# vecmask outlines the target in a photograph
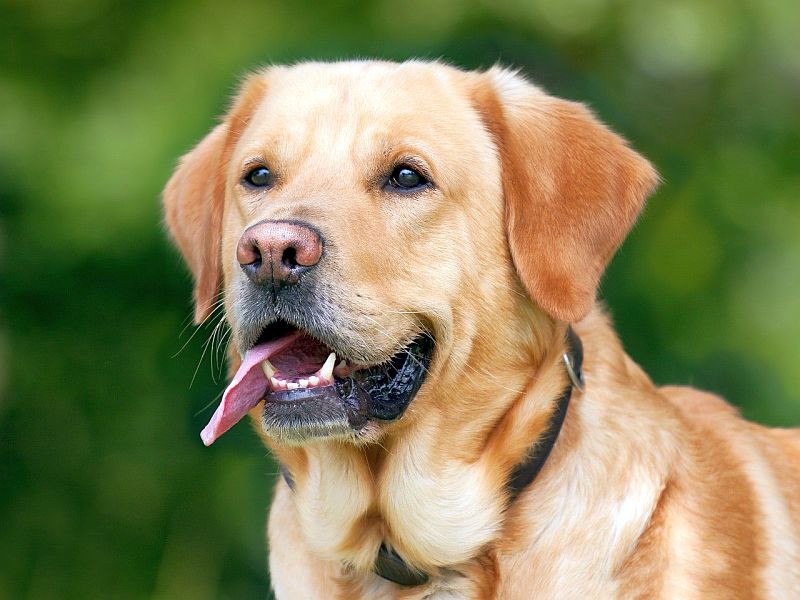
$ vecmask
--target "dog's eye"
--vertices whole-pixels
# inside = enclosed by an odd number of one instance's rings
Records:
[[[273,179],[272,174],[269,169],[263,166],[259,166],[251,170],[244,176],[243,181],[247,184],[253,187],[266,187],[271,185]]]
[[[414,169],[406,165],[400,165],[394,169],[389,180],[389,184],[394,188],[404,190],[412,190],[426,185],[428,181],[424,176]]]

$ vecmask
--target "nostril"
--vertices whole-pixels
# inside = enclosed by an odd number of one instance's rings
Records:
[[[255,263],[256,262],[260,263],[262,259],[262,255],[257,241],[252,236],[244,235],[238,242],[236,250],[236,257],[239,264],[243,266]]]
[[[290,268],[294,268],[299,266],[299,263],[297,261],[297,251],[295,247],[287,247],[283,252],[281,260],[282,264]]]
[[[249,264],[253,265],[257,267],[261,265],[263,260],[261,251],[259,247],[255,244],[253,244],[251,249],[251,253],[249,258],[251,259]]]

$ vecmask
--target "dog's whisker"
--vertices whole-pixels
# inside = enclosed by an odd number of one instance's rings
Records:
[[[217,310],[224,305],[224,296],[222,292],[220,292],[215,300],[211,305],[208,313],[204,319],[196,325],[199,327],[203,325],[211,319],[214,315]],[[184,328],[183,331],[190,325],[193,318],[193,316],[191,313],[184,319],[184,323],[188,322]]]
[[[383,335],[388,339],[392,340],[394,339],[380,324],[377,320],[373,318],[368,315],[364,314],[362,316],[368,319],[373,323],[374,323],[379,333]]]
[[[223,371],[225,367],[231,338],[231,331],[228,327],[225,332],[221,337],[222,337],[218,346],[218,368],[221,377],[223,375]]]
[[[206,411],[210,408],[220,400],[224,394],[224,390],[219,391],[213,398],[194,413],[193,416],[197,417],[202,413]]]
[[[232,333],[231,329],[227,324],[222,327],[222,332],[218,337],[216,353],[217,365],[219,375],[222,376],[222,374]]]
[[[209,321],[213,317],[215,312],[222,306],[223,299],[221,297],[215,304],[207,317],[200,323],[196,326],[191,335],[184,343],[179,350],[170,357],[173,359],[182,353],[196,335]],[[191,324],[189,322],[178,336],[180,338]]]
[[[190,389],[192,387],[198,373],[201,365],[209,348],[209,345],[211,341],[211,336],[203,344],[202,348],[203,348],[200,358],[198,361],[191,380],[189,386]],[[211,335],[213,336],[213,330]]]
[[[211,359],[212,367],[212,376],[214,372],[214,366],[216,366],[216,377],[222,377],[222,370],[224,355],[220,355],[220,350],[223,340],[230,332],[230,330],[227,326],[227,322],[224,313],[220,318],[217,324],[213,335]]]
[[[202,322],[197,324],[197,326],[201,326],[211,317],[213,313],[224,300],[224,296],[222,292],[220,292],[217,298],[211,306],[209,313],[206,318],[204,318]],[[190,312],[181,322],[182,328],[181,332],[179,334],[179,339],[185,332],[192,324],[194,314]]]
[[[215,353],[218,351],[218,342],[222,334],[225,322],[225,315],[223,314],[218,321],[210,337],[211,349],[211,353],[210,358],[212,379],[216,384],[217,377],[221,375],[221,371],[219,368],[215,373],[215,365],[217,361],[215,359]],[[217,349],[215,350],[216,345]]]
[[[189,338],[186,340],[178,351],[169,358],[173,359],[180,355],[191,342],[200,330],[202,329],[203,325],[201,324],[196,327]]]
[[[426,375],[430,372],[428,367],[418,360],[419,359],[411,354],[409,349],[405,348],[403,351],[409,359],[417,365]]]

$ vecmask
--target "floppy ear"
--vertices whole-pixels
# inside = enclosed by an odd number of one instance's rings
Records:
[[[176,170],[165,187],[163,194],[166,223],[175,242],[191,270],[194,280],[194,319],[197,324],[201,323],[210,313],[219,286],[220,270],[220,243],[224,193],[224,174],[222,154],[228,132],[227,123],[216,126],[192,151],[182,157]]]
[[[599,281],[607,264],[632,226],[646,199],[658,184],[658,175],[648,161],[627,146],[625,141],[606,127],[583,105],[549,96],[518,75],[495,67],[483,75],[474,92],[476,104],[497,144],[501,160],[508,242],[517,273],[532,299],[554,318],[569,322],[579,321],[592,309]]]
[[[194,283],[194,321],[199,324],[210,314],[220,284],[221,232],[225,192],[225,180],[231,150],[248,123],[258,101],[264,95],[264,80],[253,76],[242,85],[241,91],[223,122],[212,130],[195,148],[181,158],[178,166],[163,191],[165,218],[170,233],[192,272]]]

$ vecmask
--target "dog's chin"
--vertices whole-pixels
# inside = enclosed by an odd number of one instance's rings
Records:
[[[269,394],[265,397],[262,412],[262,427],[265,433],[276,442],[293,445],[300,445],[316,441],[335,440],[357,444],[366,444],[379,438],[382,426],[379,422],[371,421],[349,408],[332,388],[327,387],[324,392],[316,390],[312,393],[294,394],[292,399],[280,399],[281,392]]]
[[[323,366],[316,373],[318,377],[301,375],[289,372],[290,360],[281,361],[281,356],[291,355],[294,347],[290,346],[273,361],[284,368],[275,376],[280,385],[270,385],[263,398],[262,426],[265,433],[277,442],[297,444],[318,440],[339,440],[357,443],[365,443],[376,438],[384,424],[400,418],[424,382],[431,361],[434,343],[430,335],[424,332],[410,342],[402,345],[390,359],[375,365],[358,365],[342,360],[332,372]],[[332,349],[301,331],[301,336],[294,345],[303,348],[295,351],[300,360],[295,357],[294,364],[301,363],[312,355],[323,356]],[[286,376],[293,381],[285,386]]]

